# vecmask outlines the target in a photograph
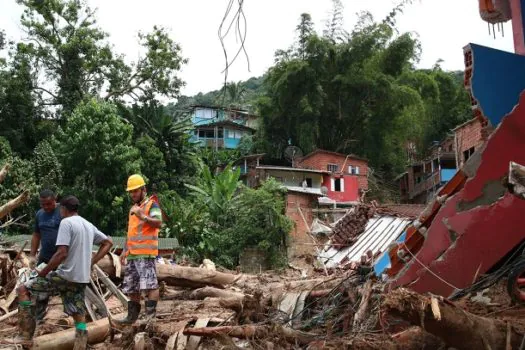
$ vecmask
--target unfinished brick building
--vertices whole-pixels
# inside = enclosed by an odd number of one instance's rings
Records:
[[[474,118],[453,129],[451,133],[440,143],[433,146],[429,149],[429,156],[425,159],[412,162],[407,168],[405,172],[395,179],[398,183],[400,191],[401,202],[406,203],[412,203],[425,204],[432,198],[438,189],[451,179],[456,172],[472,155],[484,142],[482,131],[483,126],[478,118]]]

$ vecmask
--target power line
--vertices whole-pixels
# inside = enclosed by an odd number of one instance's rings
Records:
[[[225,69],[220,73],[224,73],[224,82],[223,95],[222,99],[224,100],[225,95],[229,69],[243,51],[246,58],[249,72],[250,72],[250,63],[248,54],[245,45],[247,34],[247,20],[243,8],[244,0],[237,0],[238,7],[230,21],[228,26],[225,31],[224,25],[225,26],[234,6],[235,0],[229,0],[226,10],[218,30],[218,35],[224,55],[225,61]],[[224,41],[230,32],[233,26],[235,29],[235,36],[237,41],[240,41],[240,46],[233,58],[229,62],[228,53]]]

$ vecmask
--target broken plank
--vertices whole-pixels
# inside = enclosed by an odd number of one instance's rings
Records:
[[[125,310],[126,309],[127,310],[129,299],[109,278],[105,273],[98,265],[94,265],[93,267],[98,277],[107,288],[120,300]]]
[[[177,341],[177,337],[179,332],[177,332],[170,336],[166,344],[165,350],[175,350],[175,348]]]
[[[190,336],[187,343],[186,348],[188,350],[197,350],[201,340],[201,336]],[[196,321],[194,328],[202,328],[206,327],[209,321],[209,318],[201,318]]]

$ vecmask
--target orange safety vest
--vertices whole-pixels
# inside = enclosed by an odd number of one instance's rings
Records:
[[[151,226],[147,223],[143,221],[136,215],[131,215],[131,211],[128,220],[128,227],[126,249],[126,255],[130,254],[133,255],[145,255],[158,256],[158,233],[160,230]],[[139,206],[148,214],[154,201],[148,200]]]

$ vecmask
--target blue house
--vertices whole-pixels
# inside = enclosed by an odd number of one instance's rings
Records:
[[[198,106],[192,106],[191,114],[192,116],[192,122],[195,127],[191,141],[199,143],[201,147],[212,147],[216,149],[236,149],[242,137],[253,135],[257,127],[257,116],[251,114],[244,110],[220,107]]]

